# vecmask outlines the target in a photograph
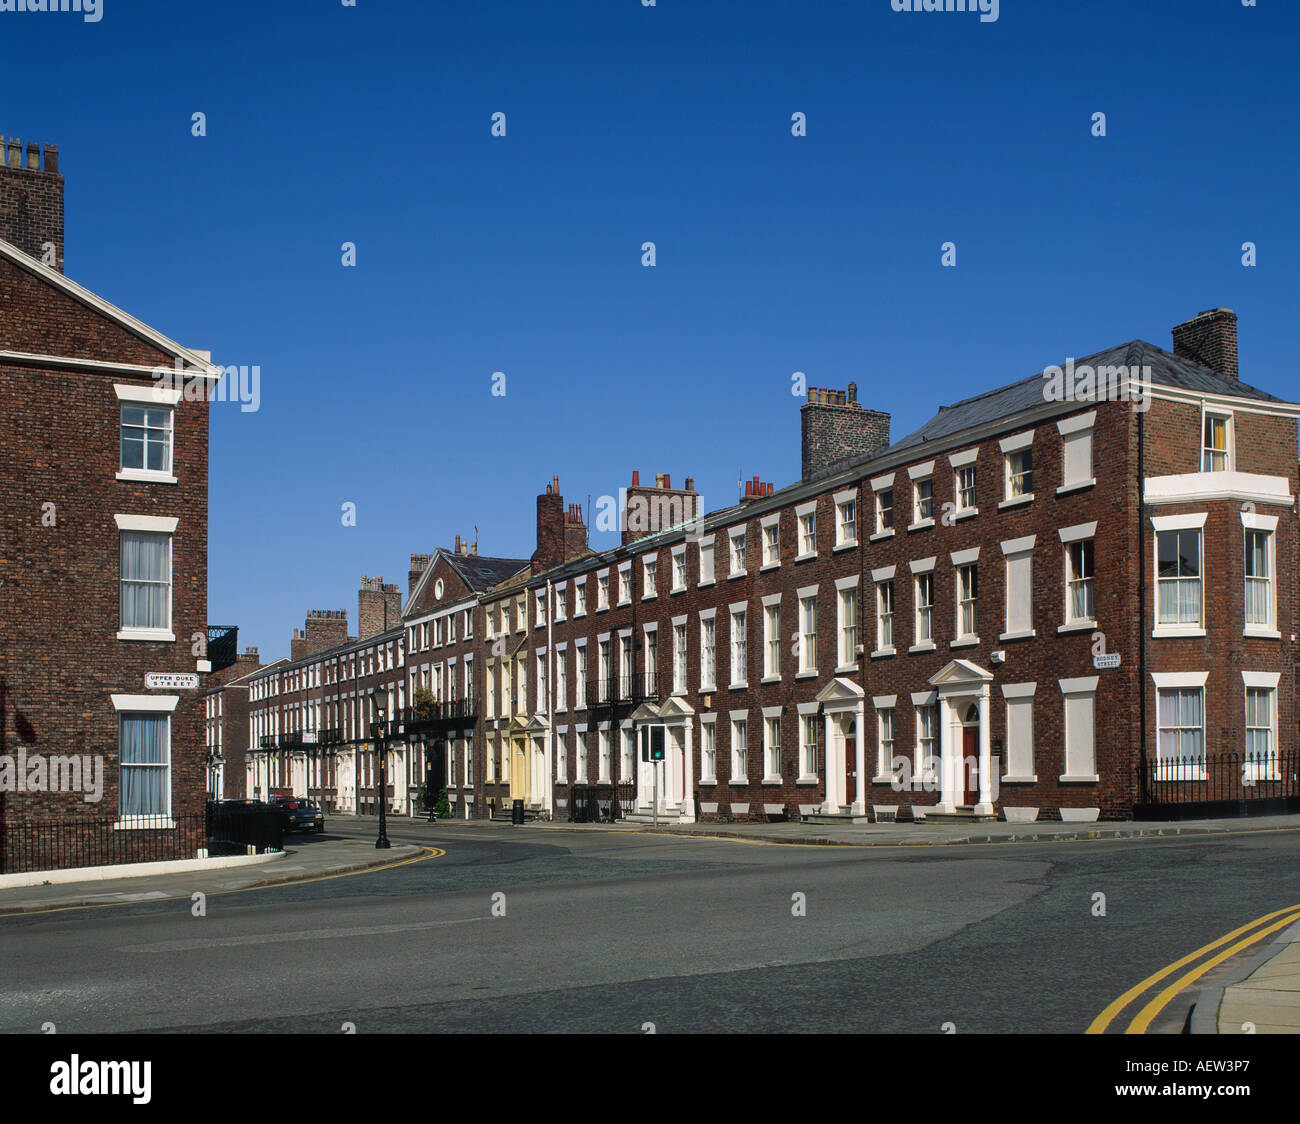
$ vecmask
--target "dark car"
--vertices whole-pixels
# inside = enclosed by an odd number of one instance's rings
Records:
[[[323,813],[312,803],[302,798],[282,796],[277,798],[273,796],[270,803],[281,812],[285,830],[312,831],[322,834],[326,828]]]

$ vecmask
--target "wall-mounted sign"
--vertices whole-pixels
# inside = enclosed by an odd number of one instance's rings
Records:
[[[1121,666],[1121,657],[1119,653],[1103,653],[1105,654],[1095,655],[1093,659],[1094,668],[1098,670],[1115,669]]]
[[[317,744],[317,734],[313,731],[305,731],[302,736],[302,740],[304,744]]]
[[[145,686],[149,689],[176,690],[197,689],[199,685],[199,676],[194,673],[170,673],[152,672],[145,675]]]

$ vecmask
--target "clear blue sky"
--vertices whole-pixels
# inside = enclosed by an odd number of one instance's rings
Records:
[[[1293,359],[1298,275],[1296,4],[1291,0],[1002,0],[996,23],[965,14],[897,14],[882,0],[545,0],[171,3],[107,0],[98,24],[71,14],[1,13],[0,133],[59,143],[67,186],[67,274],[188,346],[211,349],[217,363],[261,366],[261,410],[212,405],[209,621],[236,624],[265,657],[283,654],[309,608],[347,608],[352,629],[362,572],[405,584],[409,555],[478,532],[482,553],[527,556],[534,547],[535,495],[558,473],[567,502],[616,493],[634,470],[694,476],[710,510],[734,501],[739,475],[790,484],[799,474],[798,405],[790,375],[839,389],[856,379],[864,403],[890,412],[899,437],[944,404],[1136,336],[1166,347],[1174,323],[1220,304],[1239,312],[1243,379],[1300,399]],[[940,243],[957,244],[957,269],[940,268]],[[1093,112],[1108,114],[1108,137],[1090,136]],[[1246,240],[1259,244],[1257,269],[1239,262]],[[640,265],[645,240],[657,243],[657,268]],[[357,268],[340,265],[343,242],[357,244]],[[506,372],[506,397],[490,395],[492,372]],[[495,111],[507,114],[507,137],[489,135]],[[207,114],[207,137],[191,136],[192,113]],[[807,113],[807,137],[791,137],[794,112]],[[343,503],[357,504],[357,526],[341,525]]]

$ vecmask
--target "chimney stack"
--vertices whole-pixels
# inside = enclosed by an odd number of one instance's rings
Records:
[[[802,479],[806,481],[827,472],[832,466],[849,459],[874,455],[888,447],[890,438],[890,414],[863,409],[857,398],[858,386],[850,381],[847,391],[813,387],[808,388],[807,401],[801,407]]]
[[[1238,379],[1237,315],[1231,309],[1219,308],[1203,312],[1197,316],[1174,327],[1172,331],[1174,355],[1209,368],[1228,378]]]
[[[621,514],[622,544],[695,521],[700,515],[700,498],[694,489],[694,477],[687,477],[685,489],[674,489],[671,485],[671,474],[656,473],[654,487],[639,484],[639,471],[633,470],[632,486],[624,492],[624,508]]]
[[[431,554],[411,553],[410,558],[410,568],[408,574],[408,598],[413,594],[415,586],[424,572],[428,567],[431,561]]]
[[[358,639],[364,640],[396,627],[401,621],[401,596],[396,584],[385,584],[382,577],[371,577],[363,575],[362,584],[358,594]]]
[[[22,140],[0,136],[0,238],[62,273],[64,264],[64,183],[60,171],[57,145],[40,146],[34,142],[27,142],[25,156]]]
[[[532,572],[538,573],[559,565],[565,560],[565,524],[563,499],[559,489],[558,475],[547,485],[545,493],[537,496],[536,549],[530,560]]]

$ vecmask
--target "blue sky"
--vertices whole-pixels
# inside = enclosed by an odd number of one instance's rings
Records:
[[[217,363],[261,367],[260,410],[211,406],[210,615],[269,656],[282,655],[309,608],[347,608],[352,629],[362,573],[405,584],[409,555],[478,533],[481,553],[525,557],[534,549],[535,496],[558,473],[566,501],[592,502],[628,483],[633,469],[694,477],[710,511],[734,501],[739,476],[790,484],[799,474],[798,405],[790,375],[839,389],[856,380],[863,404],[891,412],[896,438],[921,424],[936,407],[1137,336],[1167,348],[1172,325],[1216,305],[1239,312],[1242,378],[1288,398],[1300,398],[1292,362],[1298,271],[1295,46],[1300,8],[1283,0],[1002,0],[996,23],[965,13],[893,13],[889,0],[518,0],[185,4],[107,0],[98,24],[73,14],[1,13],[0,133],[59,144],[66,183],[66,273],[187,346],[210,349]],[[1242,242],[1258,244],[1258,267],[1241,267]],[[957,268],[940,267],[942,242],[957,244]],[[642,242],[656,242],[656,268],[641,266]],[[506,113],[507,136],[491,137],[491,114]],[[807,137],[791,136],[792,113],[807,114]],[[342,243],[356,243],[357,267],[341,266]],[[1107,113],[1107,137],[1090,135],[1096,111]],[[192,136],[192,113],[206,113],[207,136]],[[506,373],[506,396],[490,394],[495,371]],[[342,525],[342,504],[356,503],[356,527]]]

